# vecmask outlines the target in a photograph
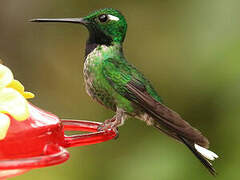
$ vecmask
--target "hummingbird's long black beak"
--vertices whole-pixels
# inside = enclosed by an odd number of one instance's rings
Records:
[[[88,22],[82,18],[60,18],[54,19],[42,18],[38,18],[36,19],[32,19],[28,21],[33,22],[55,22],[59,23],[57,22],[64,23],[73,23],[86,25]]]

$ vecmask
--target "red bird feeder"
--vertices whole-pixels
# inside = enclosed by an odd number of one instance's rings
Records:
[[[69,158],[69,152],[64,148],[93,144],[103,142],[112,139],[116,137],[117,131],[110,128],[106,130],[98,131],[99,127],[103,124],[97,122],[70,120],[60,120],[57,116],[43,110],[29,103],[26,99],[33,98],[34,94],[25,91],[24,86],[17,80],[15,80],[11,70],[0,63],[0,179],[7,178],[21,174],[31,169],[50,166],[62,163]],[[89,132],[91,133],[68,136],[63,133],[66,131],[80,131]]]
[[[56,165],[65,162],[69,157],[69,152],[64,148],[93,144],[103,142],[112,139],[116,136],[116,130],[110,129],[103,131],[98,131],[98,127],[102,124],[97,122],[73,120],[61,120],[56,116],[37,107],[29,104],[29,108],[30,116],[25,120],[21,122],[15,120],[12,116],[8,115],[10,117],[11,121],[6,137],[2,140],[0,140],[0,179],[18,175],[31,169]],[[66,131],[80,131],[89,132],[91,133],[68,136],[63,133]]]

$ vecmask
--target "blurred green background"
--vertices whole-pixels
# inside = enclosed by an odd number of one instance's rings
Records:
[[[78,25],[64,24],[38,24],[28,23],[29,19],[39,17],[81,17],[96,9],[107,7],[112,7],[118,9],[125,15],[128,22],[128,31],[124,46],[126,57],[142,71],[151,81],[167,105],[179,113],[194,126],[202,131],[209,139],[211,143],[210,148],[221,156],[214,164],[219,174],[217,179],[240,179],[239,149],[240,101],[239,93],[240,85],[240,1],[234,0],[204,0],[200,1],[174,0],[145,1],[141,0],[102,1],[92,0],[50,0],[33,1],[27,0],[1,0],[0,11],[0,56],[6,65],[12,69],[16,79],[21,80],[27,90],[34,92],[36,96],[31,102],[42,108],[54,113],[60,117],[101,121],[113,116],[113,113],[91,100],[85,92],[82,70],[85,44],[88,34],[86,29]],[[205,180],[213,178],[191,153],[186,147],[161,134],[155,129],[147,126],[142,122],[135,119],[129,119],[120,129],[120,139],[94,145],[69,149],[71,156],[66,163],[52,167],[34,170],[12,179],[37,180],[43,179],[48,180],[84,179],[91,180],[101,179],[110,180],[150,179],[155,180],[179,180],[194,179]]]

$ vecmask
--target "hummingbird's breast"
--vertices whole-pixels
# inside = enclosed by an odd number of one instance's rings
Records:
[[[86,90],[89,96],[90,96],[95,100],[108,108],[109,108],[115,111],[116,109],[116,104],[114,96],[115,92],[108,82],[105,78],[102,72],[103,68],[103,61],[114,56],[114,47],[110,47],[105,45],[98,45],[96,48],[85,57],[84,68],[83,72],[84,76]]]

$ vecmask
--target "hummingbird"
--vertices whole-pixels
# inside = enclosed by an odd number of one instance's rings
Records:
[[[110,128],[117,129],[118,126],[121,126],[128,117],[133,117],[144,121],[147,125],[155,127],[160,131],[185,145],[200,161],[209,171],[212,175],[216,175],[216,171],[209,160],[212,161],[219,157],[213,152],[208,150],[209,142],[207,138],[203,136],[201,132],[193,127],[187,122],[177,113],[166,106],[148,79],[133,65],[128,62],[123,53],[123,44],[127,29],[127,23],[125,18],[120,11],[110,8],[105,8],[93,12],[82,18],[60,18],[54,19],[42,18],[29,20],[32,22],[50,22],[73,23],[85,26],[89,32],[89,37],[86,43],[84,62],[84,67],[83,71],[86,89],[88,95],[101,104],[111,110],[115,112],[114,117],[105,121],[99,129],[106,129]]]

